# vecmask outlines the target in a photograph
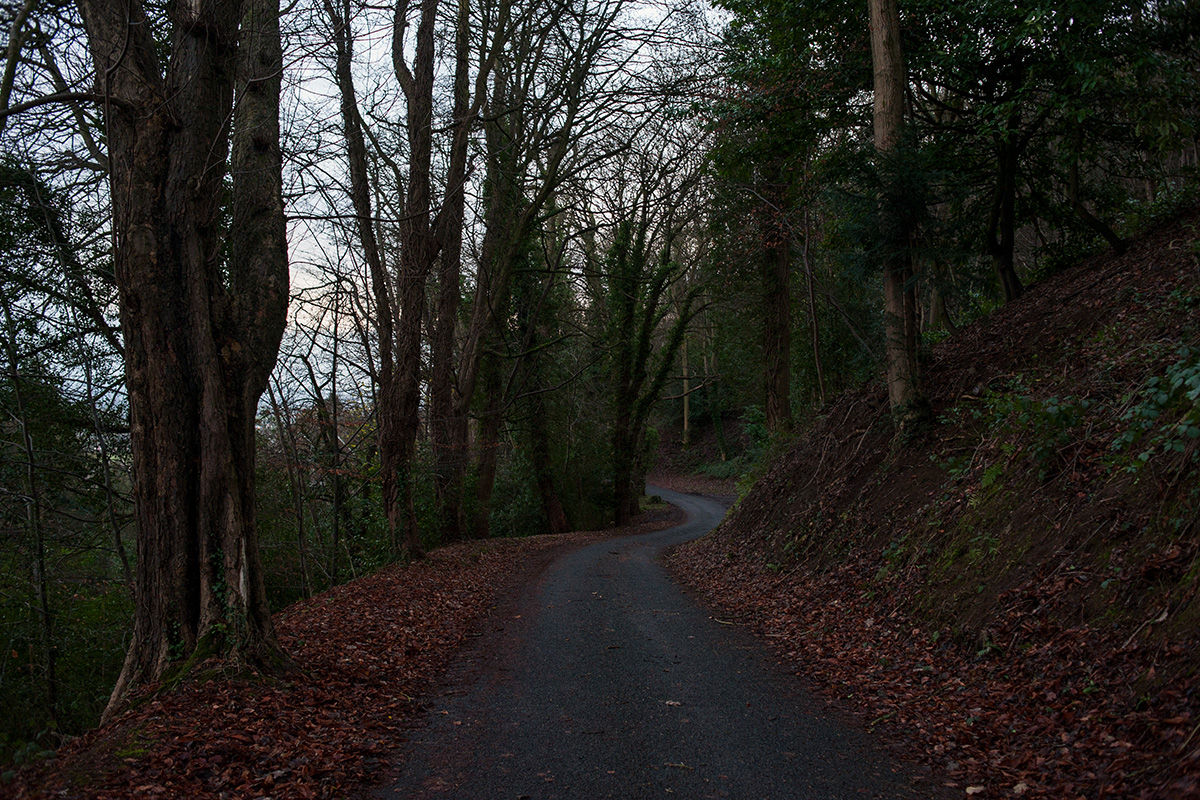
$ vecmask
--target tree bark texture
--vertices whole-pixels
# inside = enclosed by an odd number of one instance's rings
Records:
[[[883,268],[887,378],[890,404],[903,429],[922,401],[920,392],[915,345],[916,307],[914,288],[909,280],[911,267],[903,241],[886,242],[887,255]],[[897,0],[869,0],[871,42],[874,73],[874,141],[877,152],[885,158],[896,150],[903,122],[906,77],[901,48]],[[892,209],[882,208],[884,215],[895,213]]]
[[[456,446],[466,451],[466,421],[471,401],[482,377],[484,410],[480,425],[481,434],[476,491],[477,509],[473,535],[480,539],[488,536],[491,497],[495,482],[502,418],[505,402],[506,383],[501,373],[500,353],[505,346],[502,326],[508,317],[511,300],[511,277],[518,243],[512,237],[523,234],[519,208],[510,195],[515,190],[512,172],[506,172],[496,153],[489,153],[488,176],[492,185],[492,196],[488,204],[487,219],[497,221],[489,225],[482,244],[472,315],[464,334],[454,412],[458,421]],[[461,481],[464,474],[454,476]]]
[[[255,531],[254,436],[257,403],[274,364],[285,323],[288,281],[281,185],[278,114],[281,55],[276,2],[221,0],[174,6],[171,62],[164,75],[141,3],[136,0],[78,0],[101,90],[105,94],[118,287],[130,410],[136,516],[138,521],[136,603],[133,640],[105,715],[112,715],[135,685],[160,678],[173,662],[220,651],[262,668],[282,668],[289,663],[278,645],[267,605]],[[227,207],[232,217],[226,256],[222,216]],[[231,179],[231,206],[223,206],[226,178]]]
[[[519,148],[530,146],[524,127],[523,97],[510,98],[510,67],[503,58],[487,61],[492,86],[485,111],[486,179],[488,194],[485,216],[488,221],[482,240],[470,317],[462,331],[457,376],[453,374],[452,347],[457,321],[463,199],[461,189],[454,198],[456,213],[446,218],[443,259],[453,257],[454,272],[448,271],[439,302],[438,328],[435,332],[433,379],[435,430],[434,447],[440,507],[446,536],[461,533],[454,523],[461,514],[459,503],[469,462],[468,419],[480,378],[485,348],[503,346],[502,328],[508,315],[512,275],[520,245],[524,241],[545,198],[521,196],[521,186],[525,176],[519,162]],[[483,400],[487,409],[481,428],[499,435],[499,420],[490,417],[503,411],[504,398],[488,396]],[[456,88],[456,107],[464,115],[462,145],[465,149],[467,121],[477,115],[477,110],[468,111],[465,83],[465,64],[459,63],[464,73]],[[495,447],[485,441],[478,461],[485,475],[495,475]],[[475,497],[483,509],[489,507],[493,480],[480,480]],[[488,527],[481,511],[473,527],[476,536],[486,532]],[[475,103],[485,98],[484,85],[477,81]],[[467,155],[463,149],[458,165],[460,180]],[[463,11],[459,31],[467,25]],[[500,20],[507,22],[507,4]],[[505,39],[502,31],[497,32],[497,41]],[[495,384],[504,392],[504,381]]]
[[[635,484],[642,466],[646,427],[650,411],[659,398],[671,371],[693,313],[694,290],[688,292],[677,306],[669,302],[669,288],[681,271],[671,260],[672,231],[667,232],[660,259],[652,260],[648,248],[648,213],[643,205],[636,224],[628,220],[619,224],[607,265],[609,326],[607,335],[610,358],[613,424],[611,437],[615,524],[626,525],[640,511],[639,502],[643,487]],[[678,308],[677,316],[667,328],[661,345],[656,349],[657,335],[670,307]]]
[[[487,538],[490,533],[490,508],[497,472],[500,439],[503,384],[498,356],[489,353],[484,359],[481,368],[484,397],[484,409],[479,425],[479,457],[477,469],[475,515],[471,534],[476,538]]]
[[[642,294],[641,283],[644,257],[644,235],[639,235],[635,243],[632,223],[625,222],[619,228],[608,268],[609,283],[610,345],[614,351],[612,366],[612,454],[614,523],[619,526],[625,525],[638,511],[639,492],[635,492],[632,483],[633,464],[637,446],[636,428],[633,421],[638,391],[644,380],[644,359],[640,357],[640,345],[637,328],[638,302]]]
[[[957,328],[951,316],[945,299],[945,295],[936,284],[931,288],[928,329],[932,331],[944,330],[952,334],[957,332]]]
[[[566,32],[556,26],[543,24],[538,16],[510,19],[512,3],[500,0],[488,32],[470,32],[467,0],[460,0],[456,37],[455,132],[448,169],[446,205],[438,220],[443,251],[438,310],[432,339],[432,426],[436,483],[444,536],[452,538],[462,532],[460,500],[469,459],[468,421],[486,359],[484,347],[503,344],[502,330],[507,321],[513,271],[535,223],[561,181],[562,165],[572,151],[572,132],[587,93],[583,89],[598,43],[604,40],[605,25],[573,32],[582,39],[573,46],[571,67],[548,84],[535,76],[548,53],[563,45],[555,40]],[[486,226],[480,247],[473,303],[465,325],[458,331],[463,188],[469,132],[482,115],[486,149]],[[481,43],[472,98],[467,89],[469,43],[473,34]],[[509,398],[488,396],[484,405],[502,411]],[[488,473],[495,448],[482,450],[479,465]],[[483,419],[482,430],[491,430],[495,420]],[[458,343],[457,371],[454,367],[453,343]],[[488,479],[477,484],[487,495]],[[491,499],[476,494],[484,506]]]

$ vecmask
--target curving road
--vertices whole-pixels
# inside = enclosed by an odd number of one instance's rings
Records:
[[[376,790],[379,798],[533,799],[750,798],[845,800],[853,798],[917,798],[903,769],[878,751],[868,737],[828,718],[823,705],[800,690],[794,677],[780,670],[759,643],[738,627],[720,623],[673,584],[655,558],[663,548],[698,537],[717,525],[726,510],[715,500],[649,488],[688,513],[687,523],[668,530],[603,542],[576,551],[556,561],[496,622],[496,629],[477,642],[451,678],[452,687],[434,702],[429,726],[413,733],[395,782]]]

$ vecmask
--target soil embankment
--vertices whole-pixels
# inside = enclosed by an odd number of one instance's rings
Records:
[[[910,442],[894,443],[883,388],[877,385],[842,397],[762,476],[717,532],[673,554],[676,573],[733,618],[774,642],[797,671],[931,765],[950,774],[955,787],[976,797],[1200,797],[1200,598],[1200,243],[1200,215],[1192,213],[1133,244],[1125,255],[1107,254],[1054,276],[935,348],[924,372],[934,417]]]

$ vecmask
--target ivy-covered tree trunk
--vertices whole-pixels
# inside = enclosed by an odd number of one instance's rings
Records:
[[[133,640],[105,715],[111,716],[139,683],[161,679],[170,668],[219,653],[262,669],[280,669],[290,663],[277,642],[266,599],[255,528],[254,429],[258,401],[275,361],[286,318],[288,276],[281,185],[278,114],[281,58],[277,3],[270,0],[215,0],[173,6],[171,60],[164,73],[143,7],[137,0],[78,0],[106,107],[116,264],[130,412],[138,552]]]
[[[792,427],[790,391],[791,381],[791,250],[789,233],[784,215],[785,191],[780,187],[777,207],[765,211],[767,218],[763,223],[764,248],[761,275],[764,320],[763,335],[763,354],[766,422],[771,433],[787,433]]]
[[[484,356],[480,369],[484,400],[484,408],[479,424],[479,454],[477,467],[476,494],[472,534],[476,539],[488,538],[490,531],[490,518],[491,502],[497,474],[502,416],[502,404],[503,382],[500,370],[499,357],[492,352]]]
[[[677,306],[669,302],[668,289],[682,272],[670,258],[671,234],[668,230],[661,257],[652,262],[648,249],[649,216],[644,206],[636,212],[639,219],[636,225],[628,219],[619,223],[606,265],[608,280],[607,304],[610,316],[607,337],[610,351],[612,432],[611,439],[615,524],[626,525],[638,513],[642,486],[635,484],[641,470],[647,423],[650,411],[658,399],[675,362],[686,329],[693,315],[694,290],[687,293]],[[677,307],[676,316],[669,324],[662,325],[669,312]],[[656,339],[659,334],[665,334],[656,349]]]
[[[608,303],[610,314],[608,337],[613,353],[611,368],[612,431],[611,436],[614,522],[619,526],[625,524],[638,512],[638,496],[631,485],[636,442],[633,418],[638,385],[644,379],[636,367],[641,361],[636,326],[637,305],[642,293],[640,285],[644,244],[644,233],[635,243],[632,224],[626,221],[619,224],[614,243],[609,254],[607,269],[609,286]]]

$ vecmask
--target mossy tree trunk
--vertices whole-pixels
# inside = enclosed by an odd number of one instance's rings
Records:
[[[672,226],[669,222],[660,257],[654,260],[649,248],[650,213],[644,204],[630,215],[637,218],[620,221],[607,264],[609,325],[607,344],[611,351],[612,464],[615,524],[626,525],[638,512],[642,486],[636,484],[643,455],[648,417],[667,380],[693,313],[695,290],[687,292],[678,307],[668,302],[671,285],[682,277],[682,268],[671,259]],[[662,326],[669,312],[677,308],[674,319]]]
[[[778,172],[773,176],[777,183],[772,188],[773,202],[763,209],[764,219],[762,223],[763,255],[761,270],[762,299],[764,316],[763,340],[764,388],[766,423],[771,433],[787,433],[792,427],[790,390],[791,380],[791,238],[786,216],[787,191],[782,182],[783,176]]]

